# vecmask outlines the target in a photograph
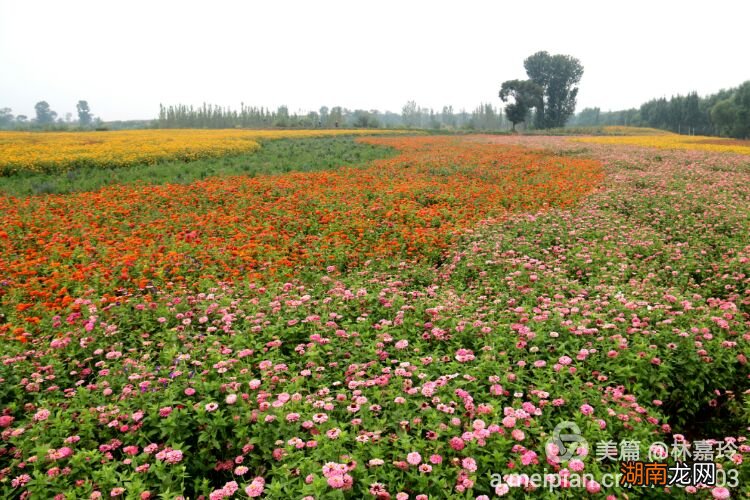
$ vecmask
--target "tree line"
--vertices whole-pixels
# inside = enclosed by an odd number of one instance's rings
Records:
[[[739,138],[750,138],[750,80],[737,87],[723,90],[716,93],[702,97],[695,92],[684,95],[675,95],[668,99],[664,97],[645,102],[640,107],[623,110],[602,112],[598,107],[584,109],[568,121],[569,126],[598,126],[617,125],[649,127],[667,130],[680,134],[711,135]]]
[[[101,120],[93,115],[87,100],[79,100],[76,105],[77,116],[77,120],[74,122],[72,113],[68,113],[63,117],[57,115],[59,114],[52,109],[47,101],[40,101],[35,104],[35,116],[31,118],[23,114],[14,115],[11,108],[6,107],[0,108],[0,129],[19,129],[23,130],[32,129],[41,129],[48,130],[76,128],[93,128],[101,125]]]
[[[532,129],[618,125],[658,128],[684,134],[713,135],[740,138],[750,138],[750,80],[741,85],[702,97],[695,92],[650,100],[638,108],[602,112],[599,107],[587,108],[574,115],[579,82],[584,72],[579,60],[567,55],[551,55],[544,50],[528,57],[524,62],[528,80],[508,80],[502,83],[499,95],[504,104],[504,109],[483,102],[471,111],[457,111],[451,106],[444,106],[441,111],[420,106],[413,100],[407,102],[399,112],[321,106],[318,111],[291,113],[286,105],[274,109],[242,105],[237,109],[207,104],[197,107],[182,105],[161,106],[156,120],[136,120],[105,122],[93,115],[87,100],[79,100],[76,106],[77,121],[68,112],[63,119],[44,101],[36,102],[34,118],[21,114],[14,116],[10,108],[0,108],[0,129],[44,130],[154,128],[406,128],[444,130],[506,131],[521,123]]]
[[[500,131],[510,127],[501,110],[487,103],[482,103],[470,112],[465,110],[457,111],[451,106],[444,106],[440,111],[420,106],[414,101],[408,101],[402,108],[400,113],[387,111],[355,109],[351,110],[338,106],[331,107],[323,106],[318,110],[305,113],[291,113],[287,106],[280,106],[274,110],[268,108],[247,106],[243,102],[238,109],[207,104],[197,107],[182,105],[160,106],[159,116],[155,125],[161,128],[251,128],[403,128]]]
[[[208,104],[196,107],[181,104],[166,106],[161,104],[157,119],[105,121],[93,116],[87,101],[82,100],[77,103],[78,120],[73,120],[71,112],[63,119],[43,100],[35,105],[35,116],[31,118],[21,114],[14,116],[10,108],[0,108],[0,129],[33,130],[60,130],[91,129],[112,130],[154,128],[371,128],[413,128],[417,129],[483,131],[504,131],[510,129],[510,123],[505,117],[502,109],[487,103],[481,103],[472,110],[455,110],[453,106],[444,106],[440,111],[421,106],[412,100],[403,105],[401,112],[356,109],[352,110],[339,106],[322,106],[317,111],[305,112],[291,112],[287,106],[280,106],[276,109],[248,106],[241,102],[239,109]]]

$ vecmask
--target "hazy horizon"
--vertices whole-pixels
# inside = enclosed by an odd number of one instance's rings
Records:
[[[286,1],[260,5],[223,1],[210,4],[165,1],[153,4],[139,0],[123,4],[87,1],[58,2],[35,0],[20,2],[0,0],[0,106],[33,118],[35,103],[45,99],[60,117],[73,113],[78,99],[88,100],[93,113],[106,121],[157,118],[160,104],[214,104],[236,108],[241,104],[273,108],[286,104],[291,112],[316,110],[322,106],[399,112],[407,100],[438,111],[445,105],[470,111],[481,102],[501,105],[497,94],[503,80],[525,77],[522,60],[538,50],[573,55],[585,66],[576,109],[599,106],[603,111],[631,108],[653,98],[696,91],[703,96],[750,80],[750,68],[740,62],[747,58],[744,24],[750,16],[750,4],[740,1],[713,1],[710,10],[694,7],[698,2],[647,2],[640,0],[618,5],[583,2],[536,2],[533,10],[503,6],[497,2],[466,1],[461,4],[430,2],[379,2],[366,10],[366,4],[337,1],[315,3]]]

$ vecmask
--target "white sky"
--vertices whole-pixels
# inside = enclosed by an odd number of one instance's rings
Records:
[[[59,115],[74,112],[77,99],[87,99],[94,113],[106,120],[157,117],[159,103],[250,105],[277,106],[285,103],[292,111],[318,109],[321,105],[399,111],[406,100],[415,99],[419,105],[439,109],[446,104],[471,110],[481,101],[501,104],[497,96],[502,80],[525,77],[522,60],[539,49],[579,57],[585,69],[577,107],[598,106],[604,110],[634,107],[651,98],[696,90],[703,95],[750,80],[750,0],[677,1],[655,0],[603,1],[408,1],[326,1],[130,0],[0,0],[0,106],[32,117],[35,102],[46,99]]]

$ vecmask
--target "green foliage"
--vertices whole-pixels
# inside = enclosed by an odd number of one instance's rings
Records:
[[[603,112],[598,108],[586,108],[568,121],[567,125],[575,127],[602,126],[632,126],[658,128],[678,133],[696,135],[716,135],[740,138],[750,137],[750,80],[735,88],[721,91],[701,98],[695,91],[684,96],[676,95],[668,99],[664,97],[650,100],[639,107],[625,110]]]
[[[718,102],[711,110],[711,118],[721,135],[733,136],[734,127],[737,120],[737,109],[732,99],[725,99]]]
[[[738,88],[734,95],[735,104],[738,109],[737,114],[736,133],[735,137],[742,137],[746,138],[750,137],[750,81],[747,81]]]
[[[380,125],[375,113],[369,111],[361,110],[356,110],[354,113],[354,117],[353,126],[356,128],[378,128]]]
[[[525,121],[530,109],[534,108],[538,110],[543,107],[543,89],[537,84],[529,80],[508,80],[503,83],[498,96],[505,102],[511,97],[514,99],[513,103],[506,105],[505,110],[506,116],[513,125],[515,131],[515,124]]]

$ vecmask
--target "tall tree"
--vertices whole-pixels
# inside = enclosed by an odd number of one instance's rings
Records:
[[[738,110],[734,104],[733,99],[724,99],[715,104],[710,112],[711,119],[721,135],[734,136],[736,127]]]
[[[53,123],[56,117],[57,117],[57,113],[51,110],[49,104],[45,101],[41,101],[35,104],[36,119],[37,123],[44,125],[44,124],[48,124]]]
[[[339,106],[335,106],[330,109],[329,114],[329,122],[333,127],[338,128],[339,126],[343,126],[343,109]]]
[[[545,128],[562,127],[575,110],[578,90],[577,86],[583,74],[583,67],[578,59],[563,54],[551,55],[545,51],[540,51],[527,58],[524,63],[528,78],[542,88],[543,94],[543,99],[535,114],[535,123],[538,128]]]
[[[286,127],[290,126],[290,118],[289,114],[288,107],[284,105],[282,105],[277,108],[276,117],[276,121],[274,122],[274,126],[279,127]]]
[[[329,108],[326,106],[321,106],[319,110],[320,121],[322,126],[324,127],[328,127],[329,126],[328,122],[329,116]]]
[[[736,137],[742,138],[746,138],[750,137],[750,81],[746,81],[738,88],[734,96],[735,104],[737,108],[737,118]]]
[[[702,116],[700,108],[700,99],[697,92],[691,92],[686,96],[685,101],[684,114],[685,124],[688,128],[687,132],[691,134],[695,134],[695,129],[703,125],[702,120]]]
[[[12,113],[12,109],[5,107],[0,109],[0,128],[8,127],[13,123],[14,117]]]
[[[87,126],[91,123],[92,119],[92,114],[91,114],[88,102],[85,100],[79,100],[76,107],[78,115],[79,123],[82,126]]]
[[[454,128],[456,125],[456,118],[454,114],[453,106],[444,106],[441,115],[441,119],[442,123],[450,128]]]
[[[543,88],[532,81],[528,80],[508,80],[503,83],[499,95],[503,102],[508,102],[509,98],[513,97],[513,102],[505,106],[505,115],[512,124],[512,130],[514,130],[517,123],[524,122],[529,111],[535,107],[537,114],[543,105]]]
[[[420,112],[418,107],[415,101],[409,100],[402,108],[402,116],[405,127],[418,127],[420,124]]]

